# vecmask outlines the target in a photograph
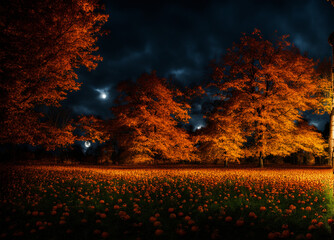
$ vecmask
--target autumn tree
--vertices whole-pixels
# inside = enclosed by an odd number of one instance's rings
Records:
[[[318,103],[320,103],[319,108],[319,113],[328,113],[330,117],[329,127],[328,132],[325,132],[325,136],[328,137],[329,157],[329,164],[333,166],[332,158],[333,154],[333,130],[334,122],[333,124],[334,119],[333,100],[334,98],[333,93],[333,89],[331,73],[331,68],[332,62],[330,58],[326,58],[319,62],[319,63],[316,70],[322,80],[321,79],[320,90],[319,94],[321,101]]]
[[[110,131],[107,129],[111,129],[110,128],[107,121],[96,117],[97,116],[90,115],[88,116],[80,116],[74,123],[74,127],[82,133],[75,139],[78,141],[87,141],[98,142],[102,143],[110,139]]]
[[[216,108],[214,112],[206,115],[207,126],[196,131],[195,136],[196,142],[198,146],[199,151],[199,155],[202,162],[207,163],[212,163],[216,164],[222,160],[227,168],[229,162],[239,162],[240,158],[244,157],[243,144],[247,141],[240,125],[241,122],[234,118],[230,115],[226,115],[221,108]]]
[[[169,85],[166,79],[160,78],[153,72],[150,74],[144,74],[134,83],[125,82],[119,85],[120,95],[117,102],[117,106],[112,108],[115,118],[112,122],[114,131],[113,135],[117,138],[118,144],[124,151],[126,161],[134,163],[151,163],[156,161],[169,162],[191,161],[195,159],[195,149],[186,131],[179,126],[180,122],[187,123],[190,117],[189,112],[190,106],[183,102],[177,100],[182,97],[182,93]]]
[[[47,107],[43,106],[38,108],[39,112],[43,113],[43,118],[40,119],[40,123],[39,129],[42,133],[40,137],[41,139],[41,145],[47,150],[59,150],[68,148],[72,145],[77,141],[81,141],[104,142],[108,140],[109,136],[108,131],[105,130],[108,128],[107,122],[103,120],[91,115],[92,116],[74,116],[70,108],[62,107]]]
[[[316,72],[317,72],[321,80],[319,86],[319,90],[318,94],[319,100],[318,113],[326,113],[331,114],[332,108],[332,97],[333,99],[331,76],[331,60],[330,58],[326,58],[321,61],[320,60],[316,68]]]
[[[243,131],[248,138],[246,154],[258,158],[260,166],[263,166],[263,159],[270,155],[284,156],[300,150],[309,151],[314,150],[316,154],[324,154],[325,141],[314,130],[297,123],[301,121],[303,111],[311,110],[317,107],[319,103],[318,95],[320,79],[315,70],[315,61],[301,54],[298,49],[286,40],[287,36],[279,38],[273,43],[263,38],[259,30],[255,30],[251,35],[244,34],[239,43],[235,43],[222,57],[221,62],[214,64],[213,69],[214,86],[218,89],[220,98],[226,109],[224,114],[237,116],[237,121],[241,121]],[[228,128],[229,124],[224,126]]]
[[[0,89],[0,143],[28,143],[33,145],[42,144],[49,138],[44,135],[46,128],[54,129],[53,133],[57,135],[64,134],[64,129],[68,132],[73,130],[70,125],[66,126],[61,130],[56,130],[53,125],[47,126],[41,123],[41,118],[45,117],[44,113],[36,111],[36,107],[41,105],[59,107],[61,101],[65,99],[68,92],[78,90],[81,84],[76,81],[77,77],[75,70],[83,66],[90,70],[94,69],[102,58],[95,53],[98,49],[96,45],[97,39],[102,33],[101,27],[107,21],[108,15],[103,13],[103,8],[99,5],[97,0],[75,0],[71,1],[63,0],[58,1],[50,0],[13,0],[11,1],[2,1],[0,19],[0,74],[1,78]],[[71,141],[72,137],[54,137],[64,142]]]
[[[47,107],[43,106],[39,107],[39,111],[44,115],[39,121],[40,142],[42,143],[43,147],[47,150],[53,150],[67,147],[71,145],[76,141],[76,137],[74,134],[75,128],[73,124],[74,121],[73,116],[71,109],[63,107]]]

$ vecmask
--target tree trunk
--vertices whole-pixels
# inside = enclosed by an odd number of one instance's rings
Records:
[[[330,117],[329,136],[329,154],[330,158],[329,159],[329,163],[332,167],[333,169],[333,159],[334,137],[334,92],[333,94],[334,86],[334,72],[333,74],[334,68],[334,60],[332,59],[331,79],[332,84],[331,91],[332,98],[331,111]],[[333,48],[333,53],[332,58],[334,57],[334,45]]]
[[[260,153],[259,160],[259,167],[262,168],[264,167],[263,159],[263,155],[261,151]]]
[[[225,160],[224,163],[224,167],[227,168],[228,168],[228,160]]]
[[[334,109],[333,107],[330,115],[330,125],[329,142],[329,166],[330,164],[333,168],[333,155],[334,139]]]
[[[332,42],[330,42],[330,44],[332,47],[332,57],[331,76],[331,96],[332,100],[331,105],[330,124],[329,129],[330,133],[329,134],[329,154],[330,158],[329,159],[329,163],[332,167],[332,168],[334,167],[333,158],[334,136],[334,96],[333,92],[334,88],[334,46]],[[332,39],[328,39],[332,41],[334,40]],[[333,36],[333,32],[332,35],[329,37]]]

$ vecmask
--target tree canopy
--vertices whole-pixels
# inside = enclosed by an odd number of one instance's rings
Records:
[[[229,115],[224,113],[224,108],[216,106],[213,113],[206,114],[207,126],[201,129],[195,133],[195,138],[197,143],[199,147],[199,155],[202,162],[209,163],[216,163],[222,160],[227,164],[229,161],[234,162],[239,162],[239,159],[244,157],[244,152],[243,145],[246,141],[246,137],[241,125],[241,121],[237,119],[237,116]]]
[[[157,160],[165,162],[170,162],[191,161],[195,159],[194,151],[196,151],[186,131],[179,126],[180,121],[186,123],[190,119],[189,112],[190,106],[182,101],[177,100],[183,96],[182,92],[169,85],[166,79],[160,78],[153,72],[150,74],[144,74],[134,83],[124,83],[119,85],[120,96],[118,99],[118,106],[111,108],[115,115],[115,119],[112,123],[112,127],[115,131],[113,135],[117,138],[119,146],[124,149],[126,154],[125,161],[134,163],[153,162]]]
[[[221,114],[237,116],[236,121],[240,121],[242,130],[249,139],[247,143],[247,155],[258,157],[262,165],[263,158],[269,155],[277,155],[284,156],[300,150],[310,151],[310,144],[314,146],[313,151],[321,155],[324,151],[325,143],[320,134],[302,124],[297,124],[303,121],[302,112],[314,109],[319,105],[318,93],[321,79],[317,74],[315,68],[316,63],[311,59],[301,54],[298,49],[286,40],[287,36],[280,37],[273,43],[263,38],[259,30],[255,30],[251,35],[244,34],[239,43],[235,43],[223,56],[220,62],[213,65],[214,86],[219,90],[219,96],[226,110]],[[230,125],[225,125],[227,129]]]
[[[103,13],[103,8],[99,5],[97,0],[78,0],[70,1],[62,0],[58,1],[48,0],[14,0],[1,3],[0,30],[0,43],[1,47],[0,54],[0,74],[1,78],[0,89],[0,120],[0,142],[18,144],[22,143],[37,144],[45,144],[46,138],[43,134],[47,132],[54,133],[48,141],[53,140],[64,143],[72,138],[67,138],[56,129],[47,122],[39,121],[45,114],[36,111],[38,106],[60,106],[60,102],[66,98],[68,92],[78,90],[81,84],[76,81],[77,77],[75,70],[83,66],[90,70],[94,69],[102,58],[95,53],[98,49],[96,45],[97,39],[102,33],[102,27],[109,16]],[[67,132],[73,130],[70,125],[63,127]]]

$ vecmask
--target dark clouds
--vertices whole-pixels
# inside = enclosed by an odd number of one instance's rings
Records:
[[[219,58],[222,53],[240,38],[242,32],[250,33],[256,28],[260,29],[266,38],[273,38],[276,29],[279,35],[289,34],[290,38],[303,52],[307,51],[311,57],[318,59],[330,56],[330,47],[327,41],[328,36],[334,29],[334,8],[325,0],[276,0],[250,1],[246,0],[216,1],[169,1],[165,3],[160,1],[145,1],[107,0],[105,5],[110,17],[106,27],[111,33],[99,40],[100,53],[104,59],[99,65],[97,69],[91,72],[80,71],[79,79],[83,84],[81,90],[70,94],[65,103],[72,107],[76,113],[95,114],[105,118],[111,116],[109,109],[116,94],[115,87],[118,82],[129,79],[135,79],[144,72],[156,70],[159,76],[172,77],[181,85],[192,85],[200,83],[208,78],[208,67],[210,60]],[[109,89],[109,97],[105,100],[99,99],[99,93],[94,89]]]

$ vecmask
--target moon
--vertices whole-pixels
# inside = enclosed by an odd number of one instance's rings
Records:
[[[91,146],[91,142],[87,141],[86,140],[84,144],[86,148],[89,148]]]
[[[100,94],[101,99],[106,99],[107,98],[107,94],[103,92]]]
[[[196,130],[198,130],[202,128],[203,126],[202,125],[198,125],[196,128]]]
[[[105,88],[101,89],[93,89],[99,93],[98,97],[100,98],[98,99],[106,100],[108,97],[108,90],[109,92],[108,88]]]

